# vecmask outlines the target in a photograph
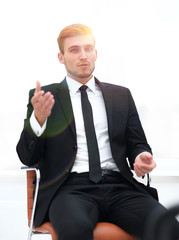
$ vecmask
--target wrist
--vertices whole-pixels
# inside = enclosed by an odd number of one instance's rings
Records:
[[[34,113],[34,115],[37,121],[41,127],[42,127],[46,120],[46,117],[42,117],[38,116]]]

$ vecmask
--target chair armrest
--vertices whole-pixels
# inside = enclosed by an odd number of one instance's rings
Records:
[[[147,186],[149,187],[151,183],[151,177],[150,173],[147,173]]]
[[[40,181],[40,171],[37,166],[33,166],[27,167],[29,166],[24,166],[20,168],[23,170],[29,171],[34,170],[36,174],[36,180],[38,183],[39,184]],[[38,187],[40,186],[38,184]]]

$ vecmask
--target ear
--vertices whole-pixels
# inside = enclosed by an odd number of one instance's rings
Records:
[[[64,64],[64,55],[62,53],[58,53],[58,58],[61,64]]]

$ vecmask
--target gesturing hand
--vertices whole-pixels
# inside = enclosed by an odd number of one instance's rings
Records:
[[[156,164],[154,160],[152,155],[148,152],[144,152],[142,153],[138,156],[137,157],[135,161],[133,167],[134,165],[134,170],[137,176],[140,177],[146,174],[147,173],[151,172],[156,166]]]
[[[36,84],[36,88],[34,94],[34,95],[31,100],[31,102],[33,106],[34,110],[34,114],[37,120],[41,126],[43,125],[46,119],[50,116],[51,112],[52,109],[55,102],[54,99],[53,95],[49,92],[47,92],[45,93],[42,89],[41,91],[41,86],[39,81],[37,81]]]

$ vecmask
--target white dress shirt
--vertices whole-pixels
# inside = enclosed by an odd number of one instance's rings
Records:
[[[114,170],[115,171],[119,171],[112,157],[109,139],[107,119],[106,110],[102,93],[99,87],[95,82],[94,77],[93,77],[87,82],[86,86],[88,86],[87,90],[88,98],[92,106],[94,123],[96,133],[100,156],[101,168],[106,169]],[[81,103],[81,93],[79,89],[82,85],[82,84],[72,79],[67,76],[66,79],[69,89],[72,105],[74,116],[76,128],[77,142],[77,153],[75,161],[72,170],[74,172],[89,172],[88,153],[85,131],[82,112]],[[42,127],[38,123],[33,112],[30,119],[30,123],[33,130],[36,135],[39,136],[42,134],[46,127],[46,121]]]

